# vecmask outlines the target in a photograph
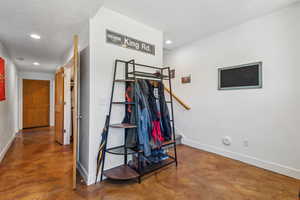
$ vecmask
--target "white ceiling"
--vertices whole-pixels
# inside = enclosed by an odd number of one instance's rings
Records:
[[[136,20],[157,28],[165,32],[165,39],[169,39],[173,41],[173,45],[165,45],[165,48],[172,49],[195,40],[217,32],[238,24],[242,23],[250,19],[258,17],[280,8],[282,8],[299,0],[180,0],[127,0],[105,0],[104,5],[109,8],[128,16]]]
[[[104,1],[101,0],[2,0],[0,7],[0,41],[7,47],[10,55],[20,70],[29,71],[54,71],[62,62],[63,56],[71,46],[72,42],[72,38],[74,34],[79,34],[83,29],[87,27],[89,17],[95,14]],[[32,32],[41,35],[41,40],[32,40],[29,36]],[[33,66],[32,62],[39,62],[41,66]],[[24,61],[19,61],[15,58],[24,58]]]
[[[143,23],[161,30],[165,32],[165,39],[169,39],[173,41],[173,45],[166,45],[166,49],[172,49],[214,33],[221,31],[234,25],[242,23],[248,20],[268,13],[274,10],[282,8],[299,0],[190,0],[186,1],[166,0],[86,0],[2,0],[0,8],[0,40],[9,50],[10,55],[20,70],[29,71],[53,71],[62,63],[65,54],[71,46],[72,42],[72,37],[75,33],[81,35],[87,29],[89,17],[93,16],[102,5],[109,8]],[[28,36],[32,33],[36,33],[42,36],[41,40],[33,40]],[[41,66],[33,66],[32,62],[40,62]],[[24,58],[24,61],[18,61],[17,58]]]

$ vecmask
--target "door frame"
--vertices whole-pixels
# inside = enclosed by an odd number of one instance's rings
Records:
[[[18,116],[19,122],[18,127],[19,125],[19,130],[22,130],[23,128],[23,79],[36,80],[49,80],[50,82],[50,113],[49,111],[50,119],[50,127],[53,127],[54,125],[54,117],[55,113],[54,108],[55,108],[54,101],[55,75],[54,73],[43,73],[25,72],[21,72],[20,74],[19,72],[18,85],[18,97],[19,101],[18,110]]]

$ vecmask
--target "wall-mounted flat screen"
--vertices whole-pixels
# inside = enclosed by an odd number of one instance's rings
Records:
[[[220,68],[218,69],[219,77],[218,89],[220,90],[241,89],[262,88],[262,62],[255,62],[257,63],[253,63],[235,66],[229,67]]]

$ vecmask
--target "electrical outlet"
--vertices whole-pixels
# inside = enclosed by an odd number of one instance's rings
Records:
[[[231,145],[232,140],[231,139],[229,136],[227,136],[222,139],[223,144],[227,146]]]

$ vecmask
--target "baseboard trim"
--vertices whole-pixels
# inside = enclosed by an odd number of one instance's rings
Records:
[[[86,184],[88,183],[88,172],[87,171],[82,164],[78,161],[77,162],[77,168],[79,172],[83,178]]]
[[[11,146],[15,138],[16,134],[14,134],[4,148],[1,152],[0,155],[0,163],[1,163],[5,156],[7,152]]]
[[[199,149],[209,152],[218,154],[219,155],[243,162],[254,166],[268,170],[274,172],[288,176],[293,178],[300,179],[300,169],[296,169],[286,166],[272,162],[266,161],[261,160],[257,158],[243,154],[238,153],[212,146],[211,145],[201,144],[195,141],[185,137],[183,137],[183,144]]]

